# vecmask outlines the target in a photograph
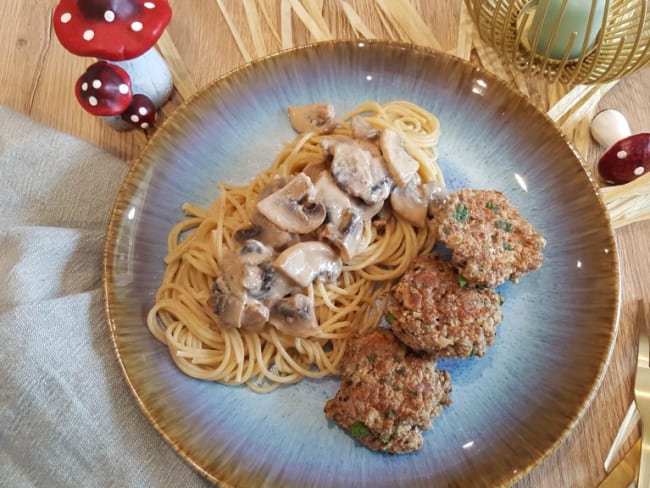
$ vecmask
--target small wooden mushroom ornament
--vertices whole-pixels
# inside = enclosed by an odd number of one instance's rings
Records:
[[[641,176],[650,171],[650,133],[644,133],[632,134],[629,124],[622,113],[613,109],[607,109],[597,114],[591,121],[590,130],[594,139],[607,149],[597,163],[598,174],[605,183],[615,185],[627,183]]]
[[[171,20],[172,12],[167,0],[60,0],[53,13],[53,26],[58,39],[66,49],[76,55],[96,58],[102,62],[118,67],[129,76],[130,93],[144,96],[153,104],[154,112],[170,99],[173,87],[172,75],[165,61],[155,49],[156,43]],[[103,116],[110,125],[119,130],[126,130],[135,127],[143,128],[142,123],[133,124],[130,115],[123,117],[122,112],[104,115],[98,105],[91,105],[95,98],[88,94],[84,104],[83,89],[81,94],[77,92],[77,98],[90,113]],[[77,91],[88,82],[88,90],[102,81],[98,78],[81,80],[98,69],[106,71],[107,65],[96,66],[92,65],[77,85]],[[149,116],[146,127],[150,127],[153,121]]]

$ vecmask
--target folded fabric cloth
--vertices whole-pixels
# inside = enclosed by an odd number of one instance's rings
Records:
[[[113,351],[103,307],[101,271],[104,236],[113,201],[127,169],[125,162],[89,144],[41,125],[0,105],[0,274],[2,281],[0,298],[0,486],[70,486],[169,487],[208,486],[208,482],[182,460],[154,429],[140,410],[124,379]]]

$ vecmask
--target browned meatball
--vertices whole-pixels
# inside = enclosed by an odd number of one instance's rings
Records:
[[[435,360],[417,355],[398,341],[388,329],[378,328],[351,340],[342,359],[341,368],[342,374],[341,385],[335,397],[327,402],[324,409],[326,417],[334,420],[362,444],[370,449],[393,453],[405,453],[420,449],[423,443],[422,431],[431,428],[431,421],[451,402],[449,395],[451,391],[450,378],[447,372],[437,370]]]
[[[437,357],[465,357],[473,355],[484,356],[487,347],[493,343],[496,328],[502,317],[499,295],[491,289],[469,286],[450,264],[435,254],[417,258],[392,290],[388,303],[388,318],[395,336],[414,350],[427,352]]]
[[[474,190],[464,189],[449,194],[447,199],[431,208],[433,215],[429,226],[437,235],[438,240],[446,245],[453,253],[451,261],[465,279],[472,284],[494,287],[509,279],[516,282],[522,275],[540,267],[543,259],[542,250],[547,242],[509,201],[501,192],[488,190]]]

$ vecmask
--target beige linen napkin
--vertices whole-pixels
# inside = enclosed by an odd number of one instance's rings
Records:
[[[79,486],[154,487],[182,487],[207,486],[207,482],[181,460],[149,423],[139,409],[124,380],[113,352],[104,313],[101,277],[103,241],[112,204],[127,167],[123,162],[91,145],[38,124],[0,105],[0,486],[75,487]]]

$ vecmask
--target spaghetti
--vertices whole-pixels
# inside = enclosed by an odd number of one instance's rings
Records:
[[[418,162],[420,179],[445,184],[435,158],[440,129],[436,117],[419,106],[403,101],[384,103],[366,102],[344,117],[331,135],[302,134],[284,148],[270,167],[245,186],[220,185],[218,197],[207,210],[187,203],[182,207],[188,218],[174,225],[168,236],[168,253],[165,258],[166,270],[147,319],[148,328],[157,340],[166,344],[175,363],[185,373],[196,378],[230,384],[245,384],[255,392],[269,391],[282,384],[295,383],[306,377],[315,378],[338,374],[338,365],[351,335],[376,325],[382,317],[386,294],[395,280],[402,275],[416,256],[430,250],[434,242],[426,227],[415,227],[393,213],[381,228],[369,222],[364,223],[363,238],[367,246],[346,265],[335,283],[324,284],[316,279],[305,292],[313,302],[320,331],[319,335],[307,338],[292,337],[268,325],[260,332],[247,332],[234,328],[221,327],[213,309],[208,303],[212,285],[221,272],[224,254],[238,246],[234,233],[249,223],[262,189],[275,177],[295,175],[309,164],[323,159],[322,143],[325,137],[351,135],[350,119],[360,115],[375,129],[391,128],[401,135],[404,149]]]

